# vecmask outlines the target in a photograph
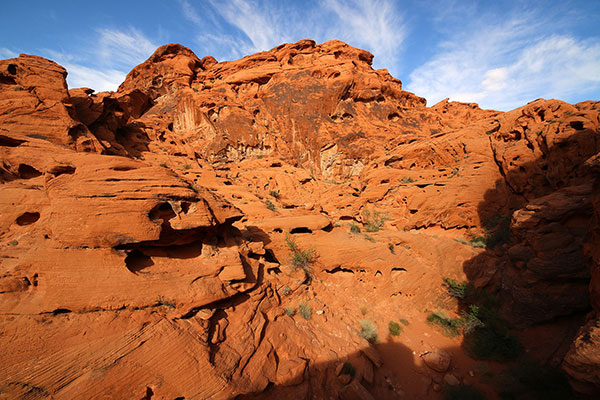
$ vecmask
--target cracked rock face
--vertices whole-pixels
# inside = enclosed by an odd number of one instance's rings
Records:
[[[591,101],[572,105],[556,100],[538,100],[506,113],[446,100],[428,108],[424,99],[402,89],[402,83],[384,70],[372,70],[372,54],[337,41],[319,44],[307,39],[227,63],[200,57],[177,43],[160,47],[149,59],[132,70],[116,92],[95,94],[90,88],[67,89],[65,69],[51,61],[28,55],[0,61],[0,344],[0,392],[11,398],[183,398],[190,399],[275,398],[436,398],[445,375],[455,382],[478,381],[472,374],[475,361],[466,356],[459,339],[445,338],[424,322],[428,312],[442,308],[457,315],[460,311],[441,285],[447,276],[497,293],[506,316],[527,333],[534,325],[589,312],[586,321],[574,317],[569,329],[579,331],[566,355],[565,343],[549,334],[540,357],[558,357],[578,389],[592,393],[600,387],[598,349],[599,280],[597,163],[600,103]],[[400,337],[387,333],[389,321],[403,321]],[[365,339],[366,319],[377,329],[378,341]]]

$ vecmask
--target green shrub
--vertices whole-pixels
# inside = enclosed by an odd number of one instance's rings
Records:
[[[19,240],[13,240],[9,242],[8,245],[11,246],[17,246],[19,242],[17,241]]]
[[[416,181],[411,177],[404,177],[399,181],[402,183],[412,183]]]
[[[183,167],[184,170],[189,170],[191,167],[191,165],[189,164],[184,164]]]
[[[276,208],[274,204],[268,199],[265,202],[266,207],[270,210],[272,211],[276,211]]]
[[[303,302],[299,304],[298,308],[298,312],[304,319],[309,320],[311,319],[312,314],[312,310],[310,306]]]
[[[360,308],[361,313],[363,316],[367,314],[368,310],[367,308],[363,306],[363,307]]]
[[[367,240],[371,242],[376,242],[376,241],[372,236],[365,234],[363,234],[363,237]]]
[[[462,282],[456,281],[450,278],[443,278],[443,282],[447,289],[449,294],[453,297],[460,299],[465,299],[467,295],[468,288],[468,284],[466,282]]]
[[[158,296],[155,302],[157,306],[165,306],[171,308],[176,308],[175,304],[173,300],[169,300],[165,298],[162,296]]]
[[[287,316],[293,317],[295,315],[296,311],[296,309],[295,308],[291,306],[288,306],[284,309]]]
[[[366,232],[376,232],[380,230],[383,226],[388,217],[381,214],[375,211],[371,212],[371,211],[365,209],[363,212],[363,218]]]
[[[289,295],[291,292],[291,288],[287,285],[286,285],[280,289],[280,293],[285,296]]]
[[[353,379],[355,376],[356,371],[354,366],[349,362],[345,362],[342,367],[341,372],[341,374],[343,374],[351,376]]]
[[[427,322],[430,324],[439,326],[442,330],[442,334],[448,337],[455,337],[461,334],[461,324],[459,319],[453,319],[448,316],[444,313],[440,311],[430,313],[427,317]]]
[[[270,193],[271,196],[277,199],[281,196],[280,195],[279,191],[277,191],[271,190]]]
[[[388,246],[389,251],[393,254],[395,255],[394,243],[393,245],[393,243],[389,243]]]
[[[160,163],[159,165],[164,168],[168,168],[167,164],[165,163]]]
[[[410,323],[408,322],[409,321],[403,318],[401,318],[400,317],[399,322],[402,324],[406,326],[410,325]]]
[[[394,321],[390,321],[388,325],[388,327],[390,335],[394,336],[398,336],[402,333],[403,329],[401,325],[398,323]]]
[[[357,225],[353,223],[351,224],[349,224],[351,233],[357,234],[361,233],[360,227]]]
[[[455,386],[447,385],[444,388],[444,398],[447,400],[484,400],[485,398],[484,394],[480,390],[473,386],[467,385],[459,385]]]
[[[299,268],[305,269],[309,267],[309,265],[315,262],[317,257],[315,249],[301,250],[294,240],[290,236],[286,236],[286,243],[291,253],[291,262],[294,267]]]
[[[371,321],[367,319],[363,319],[360,321],[361,329],[359,333],[359,336],[365,339],[371,343],[376,343],[378,339],[377,326]]]

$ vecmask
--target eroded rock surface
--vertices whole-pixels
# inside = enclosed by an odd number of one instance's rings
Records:
[[[47,59],[26,55],[0,62],[0,348],[0,393],[11,398],[324,398],[439,398],[442,385],[477,381],[472,361],[460,347],[460,339],[444,337],[424,322],[428,313],[440,308],[460,312],[441,286],[444,277],[468,281],[497,293],[508,318],[523,327],[590,312],[564,362],[566,372],[589,393],[598,389],[598,207],[597,163],[600,103],[591,101],[572,105],[556,100],[537,100],[508,113],[480,109],[477,105],[444,101],[428,108],[424,99],[403,90],[401,82],[384,70],[372,70],[372,54],[337,41],[319,44],[307,39],[227,63],[200,57],[177,43],[160,47],[149,59],[132,70],[116,93],[95,93],[89,88],[67,89],[65,69]],[[547,344],[547,351],[562,361],[564,343],[555,338]],[[389,321],[402,321],[402,333],[396,337],[387,331]],[[377,341],[361,331],[366,319],[377,329]]]

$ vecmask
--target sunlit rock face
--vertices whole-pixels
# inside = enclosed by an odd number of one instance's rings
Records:
[[[439,398],[443,385],[476,384],[490,391],[460,337],[448,338],[424,321],[431,312],[442,310],[455,318],[464,312],[443,286],[443,277],[468,282],[495,295],[500,311],[518,331],[529,354],[565,368],[577,390],[593,393],[600,386],[598,202],[597,164],[600,103],[591,101],[573,105],[557,100],[537,100],[508,113],[481,109],[475,104],[443,101],[428,108],[424,99],[403,90],[400,80],[370,66],[374,55],[335,40],[320,44],[308,39],[229,62],[199,57],[178,43],[160,47],[149,59],[132,70],[116,92],[95,93],[91,88],[66,88],[66,70],[52,61],[28,55],[0,61],[0,353],[0,392],[11,398],[175,398],[198,399],[267,398]]]

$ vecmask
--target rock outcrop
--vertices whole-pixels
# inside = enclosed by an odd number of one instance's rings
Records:
[[[446,338],[424,322],[427,314],[441,308],[456,316],[460,311],[441,285],[446,276],[496,292],[506,317],[526,334],[531,327],[568,318],[569,329],[580,330],[563,362],[577,389],[591,393],[600,387],[598,318],[600,307],[597,164],[600,102],[569,104],[556,100],[537,100],[508,113],[480,109],[477,105],[444,101],[428,108],[424,99],[402,89],[402,81],[370,66],[374,55],[335,40],[321,44],[307,39],[229,62],[199,57],[178,43],[160,47],[149,59],[132,70],[116,92],[95,94],[90,88],[67,89],[65,69],[50,60],[27,55],[0,62],[0,360],[0,393],[11,398],[391,398],[438,398],[443,384],[464,385],[486,381],[473,373],[476,364],[461,347],[461,338]],[[549,336],[539,358],[563,360],[569,342]]]

